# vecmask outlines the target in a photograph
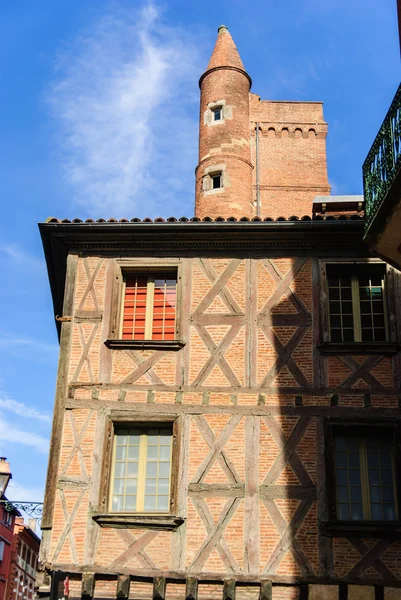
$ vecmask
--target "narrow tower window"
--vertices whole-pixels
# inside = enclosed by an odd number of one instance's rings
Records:
[[[217,107],[212,110],[213,116],[213,121],[218,121],[222,120],[222,109],[221,107]]]
[[[212,175],[212,187],[213,189],[217,189],[222,187],[222,177],[220,172],[219,174]]]

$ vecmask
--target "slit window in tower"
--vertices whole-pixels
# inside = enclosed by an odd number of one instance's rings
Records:
[[[213,121],[221,121],[222,119],[222,109],[221,107],[217,107],[212,110],[213,114]]]
[[[222,178],[221,173],[213,175],[212,176],[212,187],[213,189],[217,189],[222,187]]]

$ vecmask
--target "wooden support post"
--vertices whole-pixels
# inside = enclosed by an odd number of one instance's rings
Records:
[[[198,579],[194,577],[188,577],[186,580],[186,585],[185,600],[197,600],[198,598]]]
[[[118,575],[117,586],[117,598],[121,600],[125,600],[129,598],[130,588],[130,576],[128,575],[120,575],[122,574]]]
[[[224,579],[223,596],[223,600],[235,600],[236,588],[236,583],[235,579],[226,579],[225,581]]]
[[[300,587],[299,596],[299,600],[308,600],[309,596],[309,588],[308,584],[301,584]]]
[[[86,599],[93,598],[94,588],[95,581],[93,573],[84,572],[82,576],[82,578],[81,597]]]
[[[375,600],[384,600],[384,587],[379,585],[375,585]]]
[[[54,414],[53,420],[47,476],[41,529],[51,529],[53,524],[53,514],[56,497],[56,487],[61,446],[62,432],[64,420],[64,404],[67,393],[68,381],[68,375],[70,356],[70,347],[73,323],[72,321],[63,321],[61,328],[60,347],[58,372],[56,388]],[[63,315],[72,315],[74,304],[75,284],[78,256],[70,253],[67,258],[67,266],[65,290],[63,308]],[[43,556],[48,552],[44,552]]]
[[[166,590],[166,581],[165,577],[154,577],[153,580],[153,600],[165,600]]]
[[[348,598],[348,584],[346,583],[340,583],[339,586],[339,600],[347,600]]]
[[[272,600],[272,582],[269,580],[263,580],[262,578],[260,585],[260,597],[259,595],[260,600]]]

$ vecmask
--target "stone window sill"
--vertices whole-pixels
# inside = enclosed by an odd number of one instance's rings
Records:
[[[93,520],[98,523],[101,527],[110,528],[118,528],[131,529],[135,528],[159,530],[164,531],[171,531],[175,530],[185,522],[184,518],[171,515],[144,515],[122,514],[102,514],[93,516]]]
[[[385,539],[383,538],[401,539],[401,521],[389,521],[385,522],[381,521],[334,521],[330,522],[322,523],[321,528],[323,534],[329,537],[359,537],[357,538],[366,537]]]
[[[393,342],[325,342],[317,346],[317,347],[321,354],[326,355],[352,354],[357,355],[371,354],[376,355],[395,355],[401,348],[400,344]]]
[[[177,351],[181,349],[185,346],[185,342],[178,340],[152,340],[109,339],[104,342],[108,348],[117,350],[119,349],[124,350],[129,349],[152,350],[164,350]]]

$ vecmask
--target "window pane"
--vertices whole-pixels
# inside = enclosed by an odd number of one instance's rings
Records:
[[[335,439],[335,444],[336,450],[346,451],[347,449],[346,438],[341,436],[336,436]]]
[[[337,451],[335,461],[336,459],[336,466],[339,468],[347,468],[348,464],[347,458],[347,454],[342,452],[338,452]]]
[[[336,451],[335,455],[336,469],[337,514],[339,519],[346,519],[359,520],[363,518],[360,465],[359,440],[353,437],[335,436],[335,443]]]
[[[124,446],[118,446],[116,449],[116,460],[125,460],[126,456],[126,447]]]
[[[154,425],[150,428],[145,427],[129,431],[116,431],[114,438],[114,475],[112,485],[111,510],[119,512],[134,512],[138,511],[159,512],[168,512],[170,496],[171,449],[172,431],[164,425],[160,428]],[[140,472],[143,479],[138,479]],[[117,461],[116,456],[122,457]],[[158,497],[163,498],[159,503]]]
[[[354,330],[352,329],[344,329],[343,332],[343,341],[354,341]]]
[[[156,492],[156,479],[147,479],[145,487],[145,494],[152,495],[154,495]]]
[[[381,475],[382,475],[381,480],[382,480],[382,484],[386,486],[390,486],[393,485],[393,475],[391,470],[389,470],[385,469],[387,470],[382,470]]]
[[[337,470],[337,484],[341,486],[344,485],[348,485],[348,471],[344,470]]]
[[[164,495],[168,494],[169,490],[169,487],[170,483],[169,479],[159,479],[158,486],[158,494]]]
[[[169,497],[167,496],[159,496],[158,498],[157,509],[158,511],[163,512],[167,512],[169,508]]]
[[[114,484],[114,490],[113,490],[116,495],[120,495],[124,493],[125,481],[125,479],[115,479]]]
[[[392,487],[384,487],[383,486],[382,491],[383,502],[392,503],[394,502],[394,491]]]
[[[170,475],[170,463],[168,462],[164,462],[159,464],[159,477],[169,477]]]
[[[348,455],[348,464],[350,468],[355,468],[359,469],[360,464],[359,463],[359,453],[357,452],[349,452]]]
[[[137,479],[127,479],[126,484],[126,494],[136,494],[137,488]]]
[[[368,464],[369,468],[379,468],[379,455],[376,453],[368,452],[367,456],[368,458]]]
[[[351,496],[351,501],[354,503],[361,503],[362,501],[362,494],[361,487],[357,486],[353,486],[350,488]]]
[[[155,511],[156,507],[156,497],[154,496],[145,496],[145,498],[144,507],[145,511]]]
[[[382,520],[383,518],[383,512],[381,504],[371,504],[371,516],[372,520]]]
[[[126,473],[128,477],[133,477],[137,476],[138,472],[138,463],[136,462],[129,462],[127,465],[127,471]]]
[[[373,332],[373,330],[369,329],[362,329],[362,341],[374,341]]]
[[[121,496],[113,496],[112,501],[112,510],[115,511],[122,511],[123,503],[123,497]]]
[[[362,504],[352,504],[351,507],[351,519],[354,520],[361,520],[363,519],[363,515]]]
[[[136,496],[126,496],[125,499],[125,510],[128,511],[135,511],[136,509]]]
[[[338,518],[341,520],[349,520],[350,518],[350,509],[348,504],[339,504],[338,507]]]
[[[383,517],[384,520],[396,520],[396,515],[395,508],[394,504],[384,504],[383,509],[384,514]]]
[[[370,487],[370,499],[372,503],[381,503],[382,499],[381,487]]]
[[[344,502],[348,503],[349,501],[349,488],[347,487],[339,486],[337,489],[337,498],[339,503]]]
[[[369,469],[369,482],[371,486],[379,486],[380,484],[380,471],[376,469]]]
[[[157,463],[153,463],[149,462],[147,464],[146,472],[146,476],[149,477],[156,477],[157,475]]]
[[[351,470],[350,469],[349,474],[350,485],[360,485],[360,471],[358,470]]]
[[[115,466],[115,477],[124,477],[125,475],[126,467],[126,463],[124,462],[120,462],[122,463],[116,463]]]
[[[152,329],[152,338],[166,340],[175,338],[176,308],[176,288],[177,282],[176,277],[170,273],[162,274],[155,274],[154,285],[155,283],[154,294],[153,316]]]
[[[139,456],[139,446],[129,446],[128,449],[128,460],[138,460]]]

